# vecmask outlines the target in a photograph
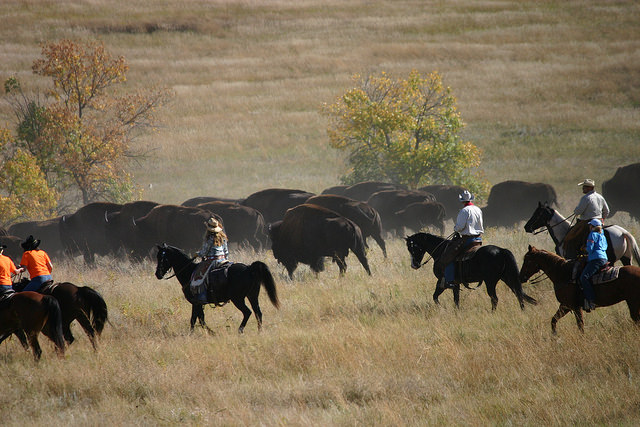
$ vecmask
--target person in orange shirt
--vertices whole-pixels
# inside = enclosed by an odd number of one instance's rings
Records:
[[[0,244],[0,295],[13,291],[12,284],[12,275],[20,273],[24,271],[24,268],[16,268],[15,264],[10,258],[3,254],[3,250],[8,247],[4,244]]]
[[[38,291],[45,282],[52,280],[51,271],[52,273],[52,266],[50,258],[46,252],[38,248],[41,240],[35,239],[31,234],[21,245],[24,251],[22,258],[20,262],[21,267],[25,267],[29,273],[30,278],[31,280],[23,290],[24,291]]]

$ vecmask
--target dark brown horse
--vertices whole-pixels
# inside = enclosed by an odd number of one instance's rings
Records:
[[[575,283],[570,283],[575,261],[569,261],[555,254],[529,246],[529,250],[525,255],[520,274],[521,281],[525,282],[539,271],[543,271],[553,283],[556,297],[560,305],[551,321],[552,330],[555,335],[557,321],[571,311],[574,313],[579,330],[584,332],[584,324],[582,312],[582,298],[579,286]],[[640,268],[635,266],[624,266],[620,268],[618,279],[610,282],[594,285],[595,299],[595,305],[601,307],[613,305],[626,300],[631,317],[636,323],[640,323]]]
[[[54,297],[40,294],[35,292],[28,291],[15,293],[11,296],[0,301],[0,343],[12,334],[16,334],[24,348],[28,350],[30,345],[33,351],[33,355],[36,361],[40,359],[42,351],[38,341],[40,331],[52,340],[59,355],[64,355],[65,345],[62,329],[60,306]]]
[[[39,292],[45,295],[51,295],[58,301],[62,314],[62,322],[63,334],[67,344],[73,343],[75,339],[71,332],[70,325],[76,319],[89,338],[94,350],[97,350],[97,338],[101,335],[108,318],[108,312],[106,303],[100,294],[90,287],[86,286],[79,287],[72,283],[68,282],[55,283],[43,286]],[[29,280],[24,277],[19,284],[14,285],[14,289],[20,290],[28,284]]]
[[[270,300],[275,307],[280,308],[274,280],[266,264],[260,261],[256,261],[249,265],[241,263],[233,263],[228,270],[228,282],[220,290],[219,300],[208,302],[218,305],[231,301],[244,315],[238,331],[242,333],[252,312],[245,303],[245,298],[248,299],[255,313],[259,331],[262,325],[262,314],[258,300],[261,284],[265,287]],[[204,312],[202,303],[193,302],[193,296],[190,289],[190,281],[193,272],[198,265],[179,248],[164,244],[157,246],[157,265],[155,275],[160,280],[172,268],[176,277],[181,285],[184,296],[192,305],[192,314],[190,324],[192,332],[197,319],[203,328],[211,332],[204,320]]]

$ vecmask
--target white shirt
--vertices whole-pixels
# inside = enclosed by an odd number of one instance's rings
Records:
[[[589,220],[595,218],[606,218],[609,214],[609,208],[604,198],[593,190],[582,196],[577,207],[575,208],[574,213],[582,220]]]
[[[453,230],[464,236],[477,236],[484,233],[483,224],[482,212],[480,208],[472,204],[470,204],[461,209],[457,217],[456,223]]]

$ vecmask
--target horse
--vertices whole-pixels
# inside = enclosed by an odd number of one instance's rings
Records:
[[[97,350],[97,338],[101,335],[108,318],[108,312],[106,303],[100,294],[90,287],[86,286],[79,287],[70,282],[57,282],[49,285],[45,284],[38,292],[45,295],[51,295],[58,301],[62,314],[62,325],[64,338],[69,345],[73,343],[75,339],[70,328],[70,324],[76,319],[89,338],[94,350]],[[18,283],[13,286],[15,290],[20,291],[29,283],[28,279],[24,278]]]
[[[571,281],[576,260],[566,260],[560,256],[544,250],[529,246],[520,271],[520,281],[525,282],[539,271],[543,271],[553,283],[555,295],[560,305],[551,322],[552,332],[556,335],[556,323],[571,310],[574,314],[579,330],[584,333],[584,322],[582,312],[582,302],[581,291],[578,284]],[[631,318],[636,324],[640,324],[640,267],[628,265],[620,267],[618,278],[610,282],[594,285],[595,299],[596,306],[602,307],[616,304],[624,300],[628,306]]]
[[[565,256],[563,245],[564,239],[571,226],[570,222],[547,204],[543,204],[539,202],[538,206],[524,227],[526,232],[532,233],[541,228],[546,227],[555,245],[555,251],[557,255]],[[635,259],[636,263],[640,265],[640,251],[634,237],[625,229],[618,225],[604,226],[605,235],[608,235],[609,248],[607,251],[609,262],[613,264],[615,261],[620,260],[623,265],[631,265],[631,258]]]
[[[487,293],[491,297],[492,310],[496,309],[498,301],[496,286],[499,280],[504,281],[517,297],[520,307],[524,310],[524,302],[536,305],[536,300],[524,293],[518,275],[517,263],[513,254],[510,250],[493,245],[486,245],[479,248],[471,258],[462,262],[464,274],[462,278],[456,278],[456,284],[453,288],[455,306],[459,308],[459,296],[460,288],[459,283],[463,283],[469,289],[468,282],[478,282],[478,287],[485,281]],[[420,232],[405,238],[408,250],[411,255],[411,267],[418,270],[422,265],[423,256],[427,253],[436,260],[441,256],[446,246],[447,239],[427,233]],[[445,290],[437,286],[432,299],[438,304],[438,297]],[[443,271],[438,270],[434,265],[434,274],[440,280],[443,275]]]
[[[252,311],[245,305],[245,298],[248,299],[257,319],[259,331],[262,326],[262,314],[258,300],[260,289],[260,285],[264,286],[271,302],[275,307],[279,309],[279,301],[274,280],[271,273],[266,264],[260,261],[256,261],[248,266],[242,263],[233,263],[228,269],[228,282],[221,288],[219,300],[210,302],[219,305],[231,301],[243,314],[243,319],[238,330],[242,334]],[[158,280],[162,279],[169,270],[173,269],[175,276],[181,285],[184,296],[192,305],[192,313],[190,323],[190,327],[193,332],[196,321],[211,334],[212,330],[205,324],[203,304],[195,301],[189,286],[192,274],[198,265],[180,249],[166,244],[157,245],[157,265],[155,275]]]
[[[23,347],[28,350],[30,345],[32,349],[34,358],[37,362],[41,357],[42,351],[38,341],[38,336],[40,332],[46,335],[54,344],[59,355],[64,355],[65,343],[62,328],[62,317],[60,307],[55,297],[40,294],[36,292],[28,291],[24,292],[17,292],[0,300],[0,343],[12,334],[16,334]]]

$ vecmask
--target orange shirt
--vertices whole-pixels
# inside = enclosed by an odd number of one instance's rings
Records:
[[[26,267],[29,273],[31,279],[43,275],[47,275],[51,273],[51,262],[49,257],[46,252],[39,250],[33,250],[29,251],[25,251],[20,262],[21,265]]]
[[[11,274],[16,273],[16,267],[13,262],[9,257],[0,254],[0,285],[8,286],[12,286]]]

